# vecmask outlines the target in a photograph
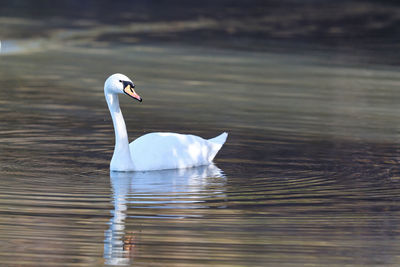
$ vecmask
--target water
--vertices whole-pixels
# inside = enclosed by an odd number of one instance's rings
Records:
[[[24,46],[17,42],[3,41],[9,52],[1,54],[0,61],[0,263],[7,266],[88,266],[111,265],[160,266],[209,266],[376,265],[399,265],[400,184],[399,105],[400,100],[398,67],[368,63],[358,56],[327,49],[312,52],[294,51],[290,53],[251,52],[184,45],[128,45],[87,41],[70,37],[74,32],[53,35],[49,40],[32,39]],[[103,94],[103,83],[107,76],[119,71],[133,78],[138,92],[143,98],[143,104],[121,97],[121,103],[131,140],[150,131],[171,131],[196,134],[210,139],[225,130],[230,134],[226,144],[217,156],[214,166],[186,170],[143,173],[110,173],[108,168],[113,149],[113,128]]]

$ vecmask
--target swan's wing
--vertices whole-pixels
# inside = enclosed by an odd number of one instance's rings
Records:
[[[130,150],[135,170],[157,170],[166,169],[185,168],[209,164],[217,152],[216,147],[219,150],[222,145],[209,141],[197,136],[172,133],[149,133],[137,139],[130,144]]]

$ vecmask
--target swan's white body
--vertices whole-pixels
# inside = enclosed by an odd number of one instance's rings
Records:
[[[187,168],[211,164],[214,158],[225,142],[227,137],[227,133],[223,133],[215,138],[207,140],[197,136],[162,132],[150,133],[140,137],[129,144],[125,123],[119,105],[118,94],[125,93],[138,100],[141,101],[140,96],[133,90],[134,86],[130,79],[124,75],[120,74],[114,74],[106,80],[104,88],[106,100],[112,117],[115,133],[115,147],[113,156],[110,165],[111,171],[142,171]],[[123,88],[127,83],[131,88]]]

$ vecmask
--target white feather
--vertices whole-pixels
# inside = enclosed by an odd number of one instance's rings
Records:
[[[211,164],[214,158],[225,142],[227,137],[227,133],[223,133],[217,137],[207,140],[195,135],[162,132],[150,133],[140,137],[129,144],[125,123],[119,106],[118,93],[123,93],[123,88],[121,80],[131,82],[129,78],[121,74],[114,74],[106,80],[104,89],[107,102],[113,120],[116,142],[114,152],[110,165],[110,169],[114,171],[141,171],[171,169],[187,168]]]

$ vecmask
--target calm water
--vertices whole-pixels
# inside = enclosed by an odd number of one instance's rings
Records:
[[[365,64],[354,56],[327,50],[308,53],[273,54],[183,46],[123,45],[88,47],[81,43],[62,43],[62,36],[52,41],[35,40],[30,43],[3,41],[3,53],[0,59],[0,262],[6,266],[88,266],[111,265],[160,266],[209,266],[376,265],[400,265],[400,114],[399,67]],[[103,94],[103,83],[107,76],[119,71],[134,79],[138,92],[145,100],[140,104],[122,96],[121,103],[131,140],[150,131],[173,131],[195,134],[210,138],[227,130],[230,135],[226,144],[216,158],[216,165],[196,169],[141,173],[109,173],[108,166],[113,150],[113,128]]]

